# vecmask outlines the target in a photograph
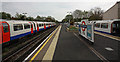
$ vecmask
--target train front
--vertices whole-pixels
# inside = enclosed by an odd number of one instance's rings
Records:
[[[120,36],[120,21],[114,21],[112,24],[112,34]]]

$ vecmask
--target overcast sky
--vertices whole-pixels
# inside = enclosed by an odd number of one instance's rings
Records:
[[[44,16],[49,16],[56,17],[54,18],[60,21],[64,18],[67,13],[68,12],[72,12],[77,9],[82,10],[86,10],[86,11],[90,10],[90,9],[95,7],[99,7],[103,9],[105,11],[114,5],[118,0],[104,0],[106,1],[102,0],[2,0],[2,5],[1,4],[0,6],[2,6],[2,12],[3,11],[7,12],[13,15],[11,16],[13,16],[17,13],[15,12],[22,13],[27,13],[27,17],[28,16],[36,17],[37,15]]]

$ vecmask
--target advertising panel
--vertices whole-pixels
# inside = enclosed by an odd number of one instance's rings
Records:
[[[92,42],[94,42],[94,27],[93,23],[89,23],[89,21],[87,20],[83,20],[82,20],[80,25],[79,23],[79,34],[86,38],[87,39]]]
[[[92,40],[92,25],[87,25],[87,38],[91,40]]]

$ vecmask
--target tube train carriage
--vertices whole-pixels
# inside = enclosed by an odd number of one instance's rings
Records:
[[[29,21],[20,21],[10,20],[12,21],[5,20],[1,20],[0,23],[0,29],[2,32],[2,34],[0,34],[1,37],[2,35],[1,39],[2,37],[2,42],[0,42],[0,44],[2,44],[8,42],[12,40],[17,39],[24,36],[35,33],[36,32],[47,29],[56,25],[56,23],[52,22],[43,22]]]
[[[98,21],[94,21],[95,25],[94,24],[95,28],[95,31],[108,34],[116,35],[120,36],[120,19],[113,19],[115,20],[110,20]]]
[[[93,31],[95,31],[107,34],[120,36],[120,19],[116,19],[112,20],[100,20],[94,21],[90,21],[90,23],[94,23],[95,30]],[[75,22],[76,25],[79,26],[76,24],[81,24],[81,22],[77,23],[79,22]]]

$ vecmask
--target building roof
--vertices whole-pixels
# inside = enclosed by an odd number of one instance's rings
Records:
[[[104,11],[103,15],[107,12],[112,8],[115,6],[119,3],[120,3],[120,1],[118,1],[118,3],[117,1],[115,5],[114,5],[105,12]]]

